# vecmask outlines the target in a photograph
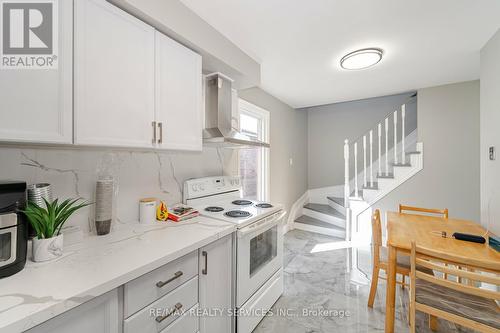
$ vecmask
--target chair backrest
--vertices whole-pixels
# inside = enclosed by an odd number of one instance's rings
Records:
[[[478,296],[494,300],[500,300],[500,292],[481,288],[476,285],[478,284],[485,283],[493,285],[500,286],[500,276],[490,273],[486,273],[490,270],[477,264],[473,267],[473,271],[467,270],[468,263],[462,258],[446,253],[442,253],[417,246],[415,242],[412,242],[411,255],[411,285],[415,286],[416,279],[421,279],[436,285],[472,295]],[[467,285],[445,279],[445,274],[452,275],[475,282]],[[428,268],[434,272],[440,272],[444,274],[434,274],[414,269],[418,266]],[[412,286],[411,299],[415,303],[415,288]],[[446,265],[450,263],[458,267]]]
[[[382,245],[382,230],[381,223],[380,210],[376,209],[373,214],[372,217],[372,245],[378,247]]]
[[[424,213],[440,215],[444,218],[448,219],[448,210],[447,208],[443,209],[433,209],[416,207],[401,205],[400,203],[399,208],[399,213],[402,213],[406,211],[409,212]]]
[[[380,254],[382,243],[382,231],[380,214],[380,210],[376,209],[372,216],[372,245],[373,251],[372,255],[373,261],[373,269],[379,265],[380,261]]]

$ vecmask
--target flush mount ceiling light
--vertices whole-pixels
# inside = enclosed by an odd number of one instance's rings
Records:
[[[376,48],[366,48],[351,52],[346,55],[340,60],[340,64],[342,68],[349,70],[358,70],[367,68],[372,66],[376,64],[381,61],[383,54],[382,49]]]

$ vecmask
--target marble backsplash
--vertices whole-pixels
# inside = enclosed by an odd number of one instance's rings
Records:
[[[28,183],[51,183],[54,198],[71,198],[80,197],[89,201],[94,201],[95,183],[100,175],[113,175],[118,183],[116,201],[114,227],[123,223],[137,222],[139,213],[138,202],[140,198],[153,197],[166,201],[169,205],[182,202],[183,183],[186,179],[193,178],[235,174],[233,151],[228,149],[206,148],[201,152],[196,153],[186,152],[88,149],[78,148],[59,149],[42,147],[0,147],[0,180],[22,180]],[[74,214],[66,225],[80,226],[84,233],[94,232],[93,207],[88,207]]]

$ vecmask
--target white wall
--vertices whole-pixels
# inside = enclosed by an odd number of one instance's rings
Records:
[[[249,89],[238,91],[239,97],[264,109],[270,111],[270,198],[271,202],[283,203],[288,212],[295,201],[307,191],[307,113],[292,108],[259,88],[250,88]],[[289,165],[292,158],[293,164]]]
[[[484,226],[490,225],[490,230],[495,234],[500,235],[500,167],[499,162],[500,156],[500,152],[497,151],[497,157],[495,161],[490,161],[488,157],[488,147],[493,146],[498,150],[500,147],[500,40],[500,29],[481,50],[481,72],[480,76],[481,84],[480,92],[481,104],[481,114],[480,118],[481,138],[480,142],[481,152],[480,156],[481,162],[481,221]]]
[[[397,211],[399,203],[423,207],[438,208],[449,208],[451,217],[467,219],[479,222],[480,214],[479,120],[479,80],[459,83],[418,90],[418,141],[423,142],[424,148],[424,169],[376,204],[374,208],[379,208],[383,211]]]
[[[308,114],[308,185],[310,189],[344,184],[344,160],[343,156],[344,142],[346,138],[352,143],[358,138],[372,129],[390,113],[400,108],[402,104],[406,103],[414,92],[403,94],[379,97],[349,102],[338,103],[306,108],[300,110]],[[416,106],[415,99],[411,99],[412,102],[407,105],[406,112],[406,135],[410,134],[417,126]],[[392,125],[390,127],[389,139],[393,137]],[[358,158],[358,167],[362,167],[362,159]],[[361,152],[361,142],[358,142],[358,152]],[[389,140],[389,149],[393,144],[393,140]],[[377,143],[376,132],[373,143]],[[353,176],[354,170],[350,170]],[[384,135],[383,140],[385,145]]]

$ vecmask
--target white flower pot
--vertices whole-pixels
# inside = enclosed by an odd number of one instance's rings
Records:
[[[32,250],[33,256],[33,260],[36,262],[41,262],[51,260],[57,258],[61,256],[63,252],[63,234],[51,238],[43,239],[33,238]]]

